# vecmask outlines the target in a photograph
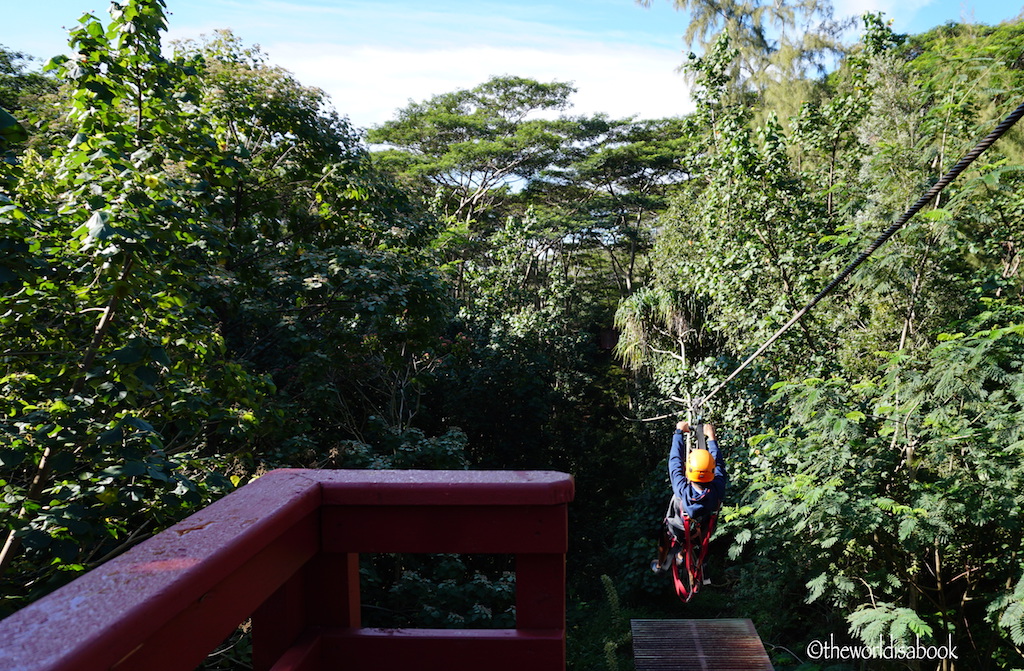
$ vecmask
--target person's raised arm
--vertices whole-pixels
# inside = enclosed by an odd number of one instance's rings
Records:
[[[681,499],[687,481],[685,475],[685,459],[686,455],[685,444],[685,436],[689,431],[690,427],[687,421],[679,421],[676,426],[672,441],[668,464],[669,473],[673,494]]]
[[[708,442],[708,449],[715,461],[716,466],[715,471],[716,476],[726,477],[726,473],[725,460],[721,450],[718,444],[715,429],[713,425],[709,423],[704,423],[704,432]]]

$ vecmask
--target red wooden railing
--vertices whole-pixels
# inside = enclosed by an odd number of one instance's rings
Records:
[[[318,671],[322,669],[544,671],[565,669],[565,554],[567,546],[567,506],[575,494],[571,476],[552,472],[463,471],[338,471],[282,470],[269,473],[162,533],[0,622],[0,668],[13,671],[192,670],[245,619],[252,616],[253,662],[255,671]],[[516,555],[516,629],[364,629],[360,623],[358,554],[379,552],[428,553],[495,553]]]

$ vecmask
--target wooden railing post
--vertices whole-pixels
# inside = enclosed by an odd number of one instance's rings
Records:
[[[542,554],[518,554],[516,558],[516,628],[523,630],[555,630],[564,631],[566,625],[565,618],[565,556]]]
[[[319,553],[254,612],[252,617],[253,671],[270,671],[288,649],[294,646],[308,629],[323,630],[331,628],[360,627],[359,554],[331,554]]]

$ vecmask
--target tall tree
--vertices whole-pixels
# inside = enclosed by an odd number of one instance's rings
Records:
[[[672,0],[676,8],[689,13],[689,22],[684,38],[687,44],[706,53],[721,35],[727,35],[737,52],[737,56],[728,73],[733,81],[732,96],[752,92],[763,93],[774,86],[792,86],[811,73],[822,74],[843,51],[839,36],[848,25],[834,21],[831,0]],[[638,4],[649,6],[653,0],[637,0]],[[766,100],[755,100],[762,105]]]
[[[1020,289],[1013,254],[1019,228],[1011,224],[1016,202],[1007,199],[1020,169],[1010,158],[1019,145],[1009,136],[885,247],[799,330],[761,359],[760,375],[735,380],[714,407],[756,436],[747,445],[737,444],[732,464],[737,507],[726,514],[725,530],[737,539],[731,555],[749,569],[737,589],[745,593],[799,589],[809,605],[789,608],[790,623],[815,608],[815,621],[848,628],[850,636],[864,642],[953,641],[964,661],[946,660],[939,668],[1016,668],[1022,640],[1019,555],[1023,536],[1012,518],[1019,504],[1019,440],[1013,418],[1019,413],[1020,311],[1007,299]],[[703,292],[712,323],[726,324],[727,354],[746,334],[759,333],[747,346],[764,341],[762,326],[788,314],[899,214],[992,125],[965,81],[934,61],[964,62],[950,41],[934,54],[900,42],[877,17],[868,17],[865,42],[830,81],[825,102],[805,106],[790,135],[770,121],[755,128],[719,92],[727,60],[717,48],[698,63],[699,111],[710,129],[690,192],[685,190],[659,244],[673,250],[689,239],[709,254],[703,265],[664,253],[659,291],[680,288]],[[1016,78],[1013,70],[994,75],[1010,58],[987,60],[974,30],[957,46],[973,53],[969,61],[993,80]],[[743,407],[744,396],[755,397],[777,378],[771,403]],[[683,381],[720,373],[719,361],[707,361]],[[664,326],[671,312],[648,310],[647,322]],[[792,566],[814,567],[794,579]],[[681,359],[662,345],[662,358]],[[669,383],[674,368],[660,364]]]
[[[571,227],[581,247],[594,246],[605,251],[620,296],[630,295],[651,274],[644,262],[652,245],[657,216],[667,208],[670,193],[689,177],[685,163],[692,138],[690,125],[681,119],[635,120],[608,120],[598,117],[587,121],[588,134],[579,138],[563,150],[563,154],[527,188],[523,197],[559,213],[563,227]]]
[[[368,141],[386,145],[390,150],[374,153],[380,163],[421,189],[429,199],[436,192],[439,198],[439,213],[453,221],[468,222],[483,221],[490,211],[507,199],[516,180],[529,179],[550,164],[571,131],[571,124],[544,119],[538,113],[565,110],[569,105],[569,96],[576,91],[571,85],[557,82],[543,83],[523,78],[506,76],[494,78],[476,87],[438,95],[426,101],[411,104],[399,112],[398,118],[368,132]]]

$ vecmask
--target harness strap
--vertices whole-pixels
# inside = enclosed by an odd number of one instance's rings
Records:
[[[699,590],[699,585],[698,581],[694,580],[695,573],[700,566],[694,566],[693,561],[693,539],[690,526],[691,520],[688,516],[684,516],[685,546],[685,560],[687,573],[690,583],[690,587],[689,596],[687,600],[695,594]]]
[[[681,578],[679,574],[679,563],[676,558],[679,552],[669,554],[672,558],[672,572],[674,585],[677,595],[683,602],[688,602],[699,589],[703,582],[703,567],[708,554],[710,540],[715,530],[719,509],[709,517],[706,527],[700,539],[700,551],[695,564],[693,560],[693,542],[695,538],[691,533],[691,518],[684,513],[681,514],[683,525],[684,537],[681,550],[684,554],[686,570],[689,586]],[[678,539],[672,534],[672,547],[678,546]]]
[[[688,602],[693,594],[688,587],[680,577],[679,572],[678,551],[672,557],[672,573],[675,589],[678,597],[684,602]],[[690,561],[691,551],[690,528],[690,520],[688,516],[683,515],[684,536],[685,541],[681,550],[684,554],[687,565],[686,569],[688,577],[690,574]],[[673,533],[673,546],[677,546],[678,542]]]
[[[701,550],[698,562],[699,571],[699,575],[695,575],[695,584],[701,584],[703,581],[703,568],[709,549],[710,539],[716,526],[718,511],[716,510],[710,517],[707,524],[707,529],[703,538]],[[696,586],[693,591],[696,591]]]

